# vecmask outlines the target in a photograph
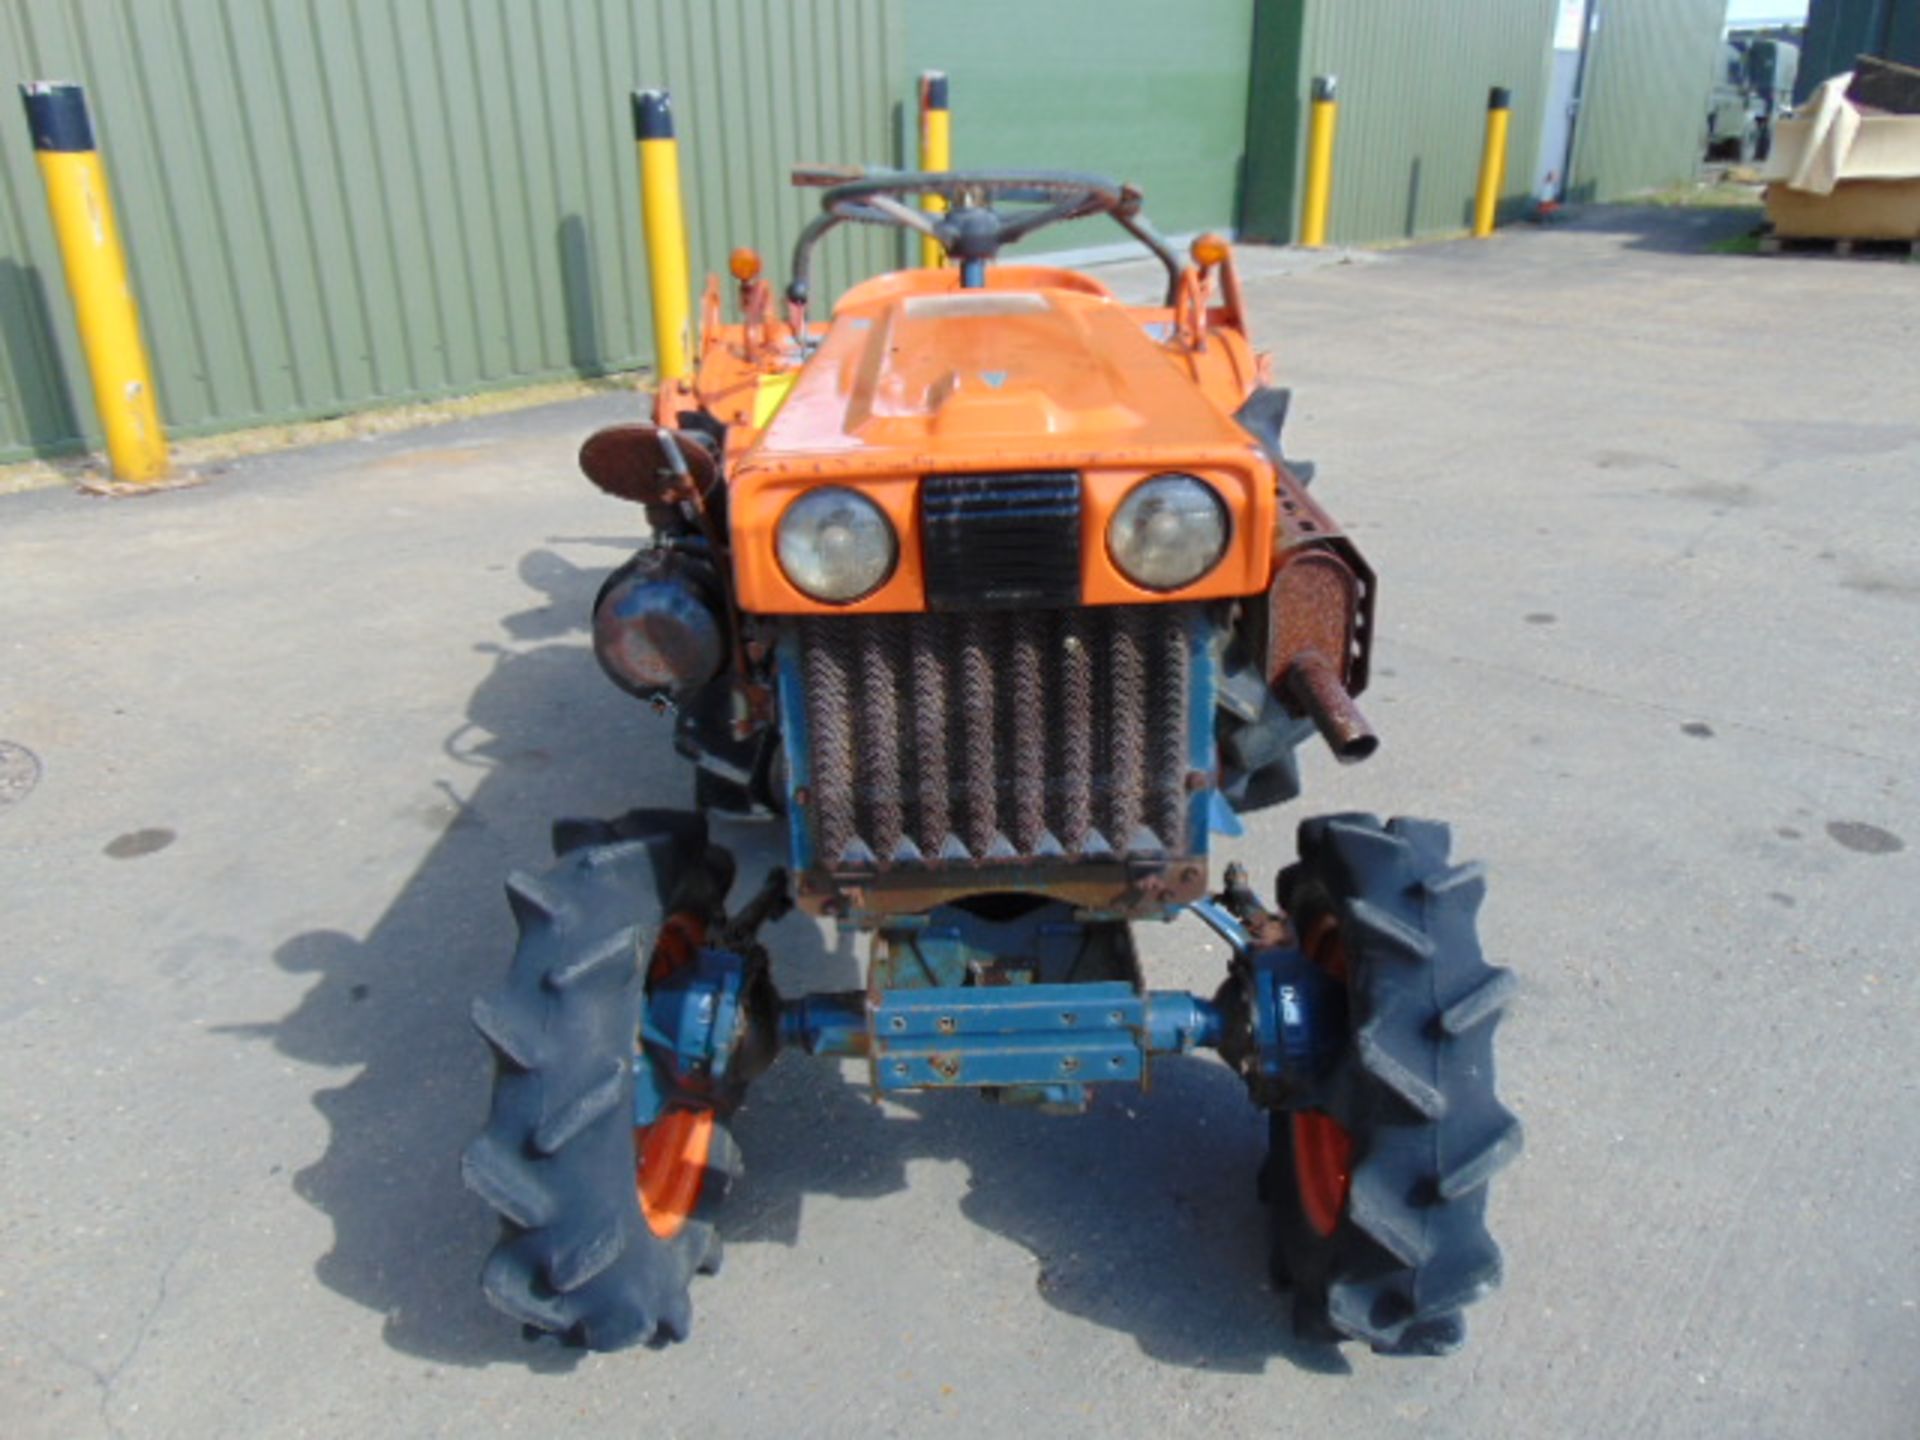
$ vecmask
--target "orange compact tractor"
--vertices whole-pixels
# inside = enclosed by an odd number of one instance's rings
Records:
[[[612,426],[585,442],[581,465],[602,490],[645,507],[653,539],[607,579],[592,613],[595,653],[612,682],[672,716],[673,744],[693,763],[698,808],[555,826],[556,865],[508,883],[521,940],[506,985],[474,1007],[498,1063],[490,1120],[465,1157],[466,1179],[505,1219],[482,1283],[496,1305],[529,1326],[596,1349],[686,1335],[691,1277],[716,1267],[737,1157],[727,1120],[781,1049],[864,1060],[875,1092],[970,1087],[1000,1101],[1077,1112],[1095,1085],[1143,1086],[1157,1057],[1212,1049],[1272,1119],[1260,1186],[1271,1213],[1274,1277],[1302,1334],[1402,1354],[1441,1354],[1462,1340],[1462,1308],[1497,1283],[1501,1258],[1483,1223],[1488,1181],[1519,1149],[1519,1127],[1493,1094],[1492,1034],[1511,987],[1476,940],[1482,871],[1453,861],[1444,824],[1350,813],[1307,820],[1270,896],[1257,895],[1239,864],[1209,887],[1211,837],[1241,835],[1238,815],[1297,795],[1296,747],[1316,732],[1343,762],[1364,759],[1377,744],[1354,699],[1367,685],[1374,575],[1280,445],[1288,398],[1253,345],[1230,247],[1207,235],[1179,254],[1148,227],[1133,189],[1085,173],[863,171],[796,175],[824,190],[778,303],[751,252],[734,254],[736,320],[710,278],[686,374],[666,365],[651,422]],[[1130,307],[1085,273],[1000,260],[1002,249],[1056,223],[1106,216],[1165,267],[1162,302]],[[865,988],[783,996],[758,929],[794,904],[871,936]],[[812,316],[811,267],[821,237],[848,223],[896,227],[937,241],[949,263],[869,278]],[[1233,959],[1213,996],[1149,988],[1132,927],[1185,914],[1226,938]],[[730,910],[731,858],[708,839],[707,812],[782,818],[792,864]],[[638,96],[642,145],[670,134],[664,95]]]

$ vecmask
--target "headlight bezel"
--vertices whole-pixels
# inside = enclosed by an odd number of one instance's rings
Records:
[[[1232,550],[1234,538],[1234,510],[1218,487],[1201,475],[1185,471],[1165,471],[1146,476],[1129,487],[1109,516],[1103,535],[1108,559],[1117,575],[1135,587],[1157,594],[1172,594],[1199,583],[1218,570]],[[1132,512],[1156,493],[1175,487],[1188,494],[1204,496],[1209,516],[1217,523],[1218,540],[1206,562],[1178,579],[1144,574],[1144,568],[1129,563],[1121,528]]]
[[[850,486],[829,484],[814,486],[793,497],[783,509],[774,526],[773,543],[774,558],[783,578],[799,593],[815,603],[838,606],[854,605],[874,595],[891,581],[899,569],[902,548],[900,534],[886,510],[871,497]],[[886,563],[872,573],[874,578],[856,591],[811,584],[797,572],[806,568],[797,556],[789,555],[789,540],[797,547],[808,539],[795,534],[794,526],[805,523],[805,510],[823,503],[849,503],[859,512],[877,522],[887,541]]]

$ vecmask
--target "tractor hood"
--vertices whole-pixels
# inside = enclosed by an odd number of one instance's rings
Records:
[[[1122,603],[1167,598],[1126,582],[1105,555],[1106,524],[1131,487],[1153,474],[1175,471],[1199,476],[1216,490],[1232,518],[1231,552],[1203,580],[1181,592],[1183,600],[1253,594],[1268,584],[1275,501],[1273,469],[1257,444],[1196,382],[1195,356],[1164,341],[1173,321],[1169,309],[1129,309],[1093,282],[1066,272],[1008,267],[989,272],[990,288],[959,290],[952,270],[903,272],[868,282],[846,296],[778,412],[728,468],[729,515],[736,591],[744,610],[772,614],[919,610],[927,604],[920,576],[920,498],[925,478],[944,475],[1069,474],[1076,476],[1085,603]],[[849,606],[829,607],[792,587],[774,557],[780,515],[801,493],[824,484],[856,488],[885,513],[900,543],[898,570],[878,591]],[[1225,335],[1209,339],[1208,363],[1231,367],[1234,354]]]
[[[1183,366],[1124,307],[1107,297],[1066,290],[951,290],[913,293],[844,306],[746,465],[833,459],[839,469],[932,472],[992,464],[997,468],[1071,468],[1091,462],[1189,463],[1220,446],[1245,451],[1249,438],[1202,396]]]

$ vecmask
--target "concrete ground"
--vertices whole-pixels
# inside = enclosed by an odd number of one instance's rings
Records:
[[[1307,800],[1226,847],[1270,872],[1306,807],[1440,814],[1494,870],[1485,937],[1523,986],[1503,1036],[1502,1085],[1530,1140],[1492,1200],[1509,1274],[1455,1359],[1395,1362],[1295,1344],[1268,1285],[1253,1182],[1263,1127],[1220,1065],[1167,1063],[1150,1094],[1110,1094],[1078,1121],[999,1111],[963,1094],[874,1107],[835,1069],[788,1058],[762,1080],[738,1123],[750,1170],[727,1219],[728,1269],[697,1288],[694,1340],[670,1351],[570,1359],[525,1343],[474,1286],[494,1221],[459,1185],[456,1157],[484,1114],[487,1062],[465,1010],[506,964],[505,871],[540,861],[549,818],[690,797],[663,724],[601,680],[581,629],[598,576],[637,541],[641,520],[572,472],[578,439],[633,404],[613,397],[235,464],[203,488],[125,503],[43,493],[0,501],[0,731],[1,759],[0,1431],[21,1436],[811,1435],[1914,1436],[1920,1429],[1920,990],[1912,942],[1920,917],[1920,270],[1887,264],[1703,254],[1723,214],[1613,210],[1551,234],[1526,230],[1305,271],[1251,255],[1253,310],[1298,399],[1289,437],[1385,578],[1372,712],[1386,747],[1353,772],[1310,758]],[[775,932],[786,985],[850,984],[854,951],[797,916]],[[1213,988],[1222,958],[1194,925],[1143,937],[1156,984]],[[746,881],[777,859],[771,832],[734,830]]]

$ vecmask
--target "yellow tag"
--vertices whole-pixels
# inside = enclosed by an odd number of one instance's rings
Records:
[[[753,412],[753,424],[755,429],[764,429],[779,410],[786,399],[797,377],[797,371],[788,371],[775,374],[764,374],[758,377]]]

